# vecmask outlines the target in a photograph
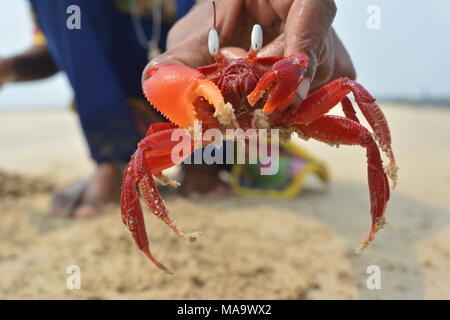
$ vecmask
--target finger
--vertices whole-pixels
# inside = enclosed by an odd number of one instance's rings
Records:
[[[321,57],[318,59],[315,71],[312,79],[311,80],[311,84],[310,91],[314,90],[333,80],[332,77],[334,72],[335,66],[335,48],[334,50],[335,43],[333,35],[333,31],[330,31],[328,35],[325,40],[324,46],[321,53]],[[307,72],[312,72],[312,70],[307,70]]]
[[[261,49],[258,54],[259,57],[280,56],[284,56],[285,44],[285,37],[284,32],[283,32],[273,40]]]
[[[226,47],[221,49],[220,48],[220,52],[225,59],[228,60],[241,59],[247,57],[248,53],[247,51],[241,48],[237,47]]]
[[[323,59],[320,60],[311,85],[311,90],[314,90],[340,77],[346,77],[353,80],[356,78],[356,73],[350,57],[344,46],[332,28],[327,38],[325,46],[323,51],[326,52]]]
[[[287,56],[299,52],[304,52],[310,56],[310,63],[304,78],[313,79],[320,60],[326,58],[326,53],[322,52],[328,34],[330,30],[331,25],[336,13],[336,7],[333,0],[295,0],[292,4],[286,19],[285,32],[285,46],[284,55]]]
[[[356,80],[356,72],[352,62],[350,56],[345,48],[343,44],[335,32],[333,32],[335,54],[334,71],[331,80],[336,79],[340,77],[346,77],[352,80]]]

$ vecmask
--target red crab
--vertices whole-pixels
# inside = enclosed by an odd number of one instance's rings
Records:
[[[192,139],[192,128],[197,120],[202,121],[202,129],[216,128],[222,131],[229,128],[256,129],[278,128],[289,137],[294,131],[302,138],[312,138],[333,145],[357,145],[366,148],[367,155],[372,224],[370,232],[362,242],[358,250],[362,250],[373,239],[374,235],[384,224],[383,217],[390,194],[388,175],[396,185],[396,167],[391,145],[391,137],[387,121],[374,99],[363,86],[347,78],[337,79],[318,89],[299,105],[293,105],[293,98],[309,63],[309,57],[301,52],[287,57],[257,57],[258,51],[262,45],[262,28],[255,24],[252,34],[252,44],[247,56],[241,59],[227,60],[218,50],[218,35],[214,27],[210,32],[208,44],[216,63],[195,69],[183,65],[170,63],[157,65],[147,71],[149,78],[143,82],[143,92],[150,103],[171,122],[152,124],[146,135],[140,142],[125,171],[121,199],[122,220],[131,232],[136,244],[158,268],[170,273],[168,269],[154,258],[150,251],[139,195],[143,198],[149,209],[179,235],[193,241],[197,234],[185,234],[173,223],[155,184],[154,177],[166,183],[173,183],[163,176],[162,171],[177,164],[172,160],[171,151],[179,141],[172,141],[171,137],[175,130],[181,131],[185,138]],[[351,102],[346,96],[353,92],[356,103],[372,129],[373,133],[359,123]],[[341,101],[344,116],[325,115]],[[379,149],[385,152],[390,161],[387,167],[383,168]],[[205,146],[211,141],[203,141]]]

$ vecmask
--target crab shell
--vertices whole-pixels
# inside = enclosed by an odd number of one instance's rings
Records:
[[[147,71],[148,78],[143,83],[143,91],[148,101],[170,121],[181,128],[188,129],[192,128],[196,120],[201,120],[207,123],[211,122],[206,113],[201,110],[209,108],[222,126],[229,126],[234,119],[245,129],[249,126],[244,120],[248,114],[253,113],[257,109],[262,109],[262,113],[269,115],[276,110],[283,111],[291,102],[308,64],[309,60],[306,55],[300,54],[294,55],[288,58],[279,57],[261,58],[252,57],[249,53],[249,57],[227,61],[223,58],[220,63],[196,69],[184,65],[173,63],[159,64]]]

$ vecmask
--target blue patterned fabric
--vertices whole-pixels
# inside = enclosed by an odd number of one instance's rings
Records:
[[[148,61],[147,50],[139,43],[131,15],[117,8],[115,1],[109,0],[30,0],[40,28],[46,38],[52,55],[59,68],[65,71],[74,90],[77,109],[82,127],[93,159],[98,162],[114,161],[127,162],[141,136],[133,117],[132,110],[129,104],[130,98],[142,98],[140,79],[142,71]],[[69,5],[78,5],[81,11],[81,29],[68,30],[65,22],[69,16],[66,12]],[[195,1],[174,0],[178,4],[175,17],[182,17],[193,5]],[[145,32],[147,39],[151,38],[152,24],[150,20],[138,19]],[[159,45],[163,52],[169,26],[163,24],[161,38]]]

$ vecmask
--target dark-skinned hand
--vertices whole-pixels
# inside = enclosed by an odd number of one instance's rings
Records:
[[[299,97],[304,100],[309,92],[337,78],[345,76],[354,79],[355,73],[351,60],[346,50],[331,26],[336,13],[336,7],[333,0],[220,0],[216,2],[217,12],[217,21],[216,28],[219,34],[221,50],[226,57],[243,57],[250,46],[250,36],[254,24],[261,24],[264,34],[264,46],[257,56],[287,56],[299,52],[307,53],[311,61],[305,76],[297,91]],[[150,61],[143,73],[143,79],[147,78],[144,72],[155,64],[169,62],[181,63],[193,67],[197,67],[210,64],[214,61],[208,50],[208,33],[213,26],[213,13],[211,1],[205,0],[197,3],[186,16],[179,20],[170,30],[167,43],[167,51]]]

